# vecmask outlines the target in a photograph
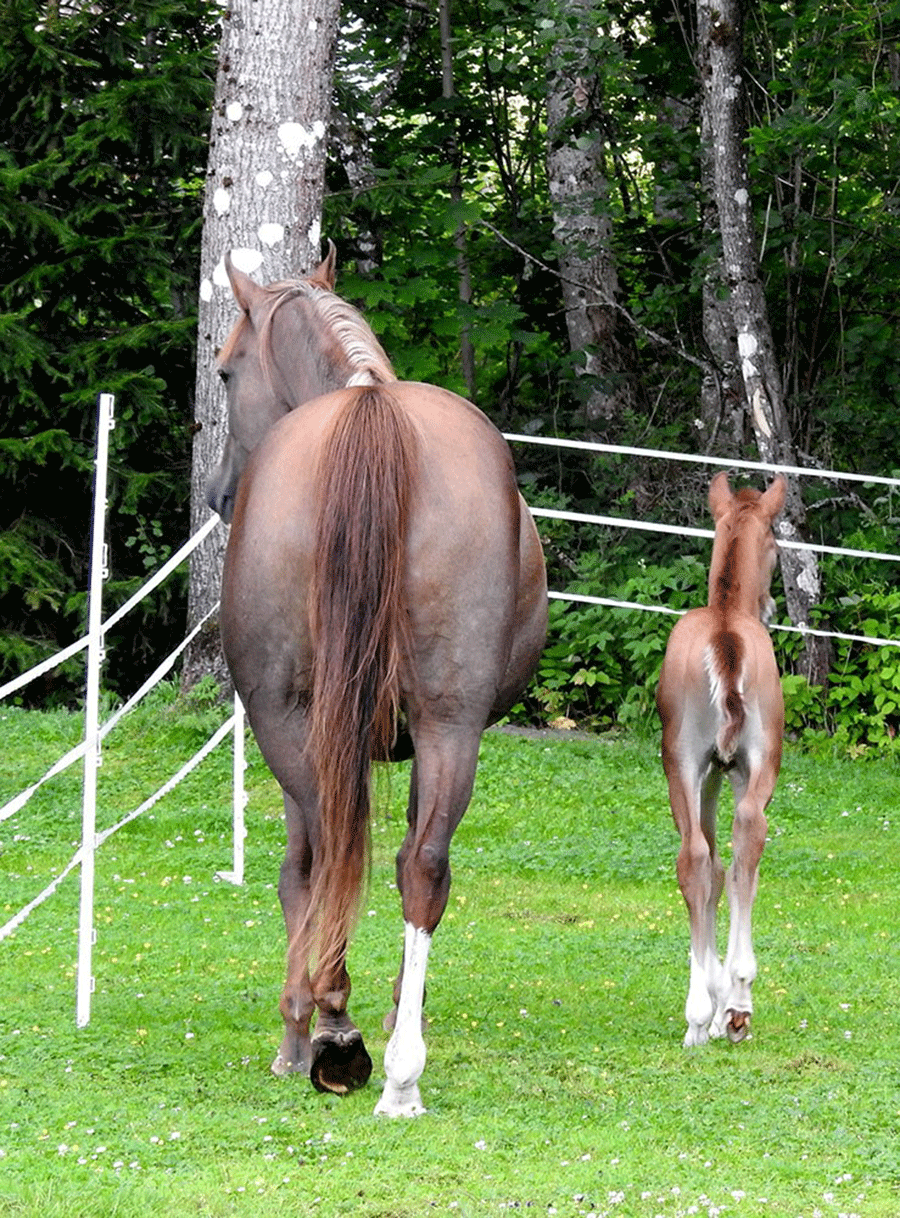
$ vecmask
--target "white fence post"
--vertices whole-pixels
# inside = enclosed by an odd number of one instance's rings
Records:
[[[108,575],[105,529],[109,434],[114,426],[114,395],[100,394],[98,402],[97,444],[96,452],[89,596],[87,670],[85,706],[85,744],[82,817],[81,876],[76,997],[76,1020],[78,1028],[86,1026],[90,1018],[91,995],[93,991],[92,954],[94,939],[94,872],[96,841],[96,808],[97,770],[101,762],[99,719],[100,670],[104,656],[104,634],[102,628],[103,581]]]
[[[232,811],[233,833],[233,851],[232,866],[231,870],[220,870],[216,872],[216,878],[238,885],[243,885],[246,829],[245,824],[245,810],[248,798],[245,789],[244,775],[246,767],[245,754],[245,711],[236,690],[234,696],[233,735],[233,767],[232,778],[233,804]]]

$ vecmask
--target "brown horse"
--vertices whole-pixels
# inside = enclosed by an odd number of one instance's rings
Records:
[[[370,762],[414,753],[405,837],[395,864],[406,928],[403,963],[385,1026],[394,1029],[385,1053],[386,1085],[375,1112],[411,1116],[424,1111],[417,1083],[426,1062],[421,1020],[430,940],[444,912],[450,884],[449,844],[471,798],[482,729],[511,708],[537,664],[546,631],[547,599],[542,550],[531,516],[519,494],[509,448],[487,417],[465,400],[433,386],[400,382],[361,314],[334,295],[334,247],[309,279],[263,287],[225,261],[241,316],[218,359],[228,398],[229,436],[206,495],[211,507],[232,523],[223,572],[221,629],[224,653],[262,753],[283,790],[288,845],[278,884],[288,939],[287,976],[280,1004],[285,1033],[272,1070],[308,1073],[317,1089],[343,1093],[367,1082],[372,1062],[346,1009],[351,987],[344,961],[367,869]]]
[[[746,1037],[752,1011],[751,986],[757,972],[751,933],[751,915],[767,828],[764,812],[772,796],[781,763],[784,710],[779,674],[766,625],[775,609],[769,590],[778,554],[771,523],[784,504],[786,485],[779,475],[764,493],[746,488],[733,495],[724,472],[712,479],[708,501],[716,526],[709,580],[709,604],[681,617],[670,635],[658,687],[657,704],[662,723],[662,755],[673,816],[683,841],[678,859],[678,879],[689,912],[691,940],[690,981],[685,1011],[688,1026],[684,1042],[689,1047],[726,1034],[734,1043]],[[733,861],[726,875],[715,841],[717,798],[725,773],[732,784],[735,802],[732,832]],[[723,885],[727,883],[730,923],[727,951],[722,964],[716,950],[716,912]]]

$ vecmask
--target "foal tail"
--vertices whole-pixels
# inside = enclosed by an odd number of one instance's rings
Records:
[[[734,631],[723,629],[714,638],[707,652],[706,658],[712,699],[719,715],[719,724],[715,745],[719,761],[727,765],[732,761],[745,720],[745,707],[742,690],[742,676],[744,649],[741,637]]]
[[[310,910],[301,932],[307,940],[305,956],[316,955],[314,993],[339,970],[358,911],[368,859],[370,835],[370,760],[388,757],[395,737],[399,697],[399,663],[408,635],[408,619],[402,597],[409,510],[414,481],[415,432],[388,386],[378,385],[351,390],[320,455],[315,557],[309,596],[313,659],[307,747],[317,774],[320,805],[320,839],[314,853]]]

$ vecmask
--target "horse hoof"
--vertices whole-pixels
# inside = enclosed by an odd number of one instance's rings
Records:
[[[314,1038],[312,1046],[313,1056],[309,1076],[314,1088],[322,1093],[344,1094],[362,1087],[367,1083],[372,1071],[372,1061],[358,1031],[348,1036]]]
[[[744,1040],[748,1035],[750,1028],[750,1012],[737,1012],[733,1011],[729,1013],[729,1018],[726,1027],[728,1038],[732,1044],[737,1044]]]
[[[388,1083],[374,1111],[375,1116],[386,1116],[394,1119],[399,1118],[413,1119],[424,1114],[427,1110],[422,1102],[417,1085],[413,1084],[409,1087],[397,1089]]]
[[[709,1031],[704,1027],[692,1025],[688,1027],[683,1040],[683,1046],[686,1048],[695,1048],[706,1044],[709,1038]]]

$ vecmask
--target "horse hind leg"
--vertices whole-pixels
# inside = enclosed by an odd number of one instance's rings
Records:
[[[371,1072],[371,1062],[360,1033],[346,1013],[351,984],[342,960],[331,976],[310,979],[310,929],[308,923],[311,894],[311,876],[317,842],[319,815],[316,780],[305,754],[305,725],[300,718],[288,718],[286,731],[284,710],[277,704],[276,713],[264,716],[258,705],[254,730],[266,760],[283,789],[287,845],[278,883],[288,945],[286,977],[280,1004],[285,1033],[271,1068],[275,1074],[300,1073],[308,1076],[316,1089],[343,1094],[364,1085]],[[310,1035],[310,1023],[317,1008],[318,1012],[314,1033]]]
[[[271,1067],[273,1073],[280,1076],[292,1073],[309,1075],[311,1056],[309,1027],[314,1008],[307,961],[301,945],[299,933],[308,909],[310,873],[310,846],[303,817],[295,801],[285,791],[284,799],[287,840],[285,855],[280,871],[278,891],[285,925],[288,946],[285,981],[280,1002],[280,1009],[284,1025],[282,1041]]]
[[[288,944],[286,977],[280,1003],[284,1029],[282,1041],[271,1068],[276,1075],[299,1073],[309,1077],[312,1084],[319,1091],[343,1094],[363,1086],[371,1075],[372,1063],[360,1033],[346,1013],[351,987],[343,961],[331,977],[317,980],[315,991],[309,974],[309,939],[306,924],[310,898],[310,883],[313,848],[307,822],[297,802],[285,791],[284,798],[287,839],[286,851],[279,878],[279,897],[282,907]],[[317,1008],[318,1014],[314,1033],[310,1035],[310,1023]]]
[[[402,845],[397,856],[395,870],[396,884],[402,898],[407,859],[415,844],[415,833],[417,818],[417,771],[415,757],[411,769],[409,800],[407,812],[407,831]],[[396,1022],[403,982],[404,960],[401,959],[400,969],[393,987],[393,1006],[384,1017],[382,1025],[384,1031],[393,1032]],[[423,1014],[422,1021],[423,1033],[428,1023]],[[427,997],[427,986],[423,996],[423,1007]]]
[[[314,1008],[306,959],[300,949],[298,932],[305,916],[309,897],[309,847],[299,808],[285,791],[284,798],[287,843],[279,877],[278,893],[284,920],[288,946],[285,981],[279,1006],[284,1026],[283,1038],[271,1067],[273,1073],[280,1076],[295,1072],[308,1075],[310,1060],[309,1026]]]
[[[449,844],[471,798],[481,732],[470,728],[445,728],[438,732],[419,732],[416,737],[415,790],[411,793],[409,832],[398,857],[398,883],[402,897],[405,928],[403,963],[396,1000],[393,1031],[385,1052],[385,1087],[375,1110],[377,1115],[414,1117],[425,1111],[418,1084],[426,1063],[426,1049],[422,1030],[426,973],[433,934],[445,910],[450,885]]]

